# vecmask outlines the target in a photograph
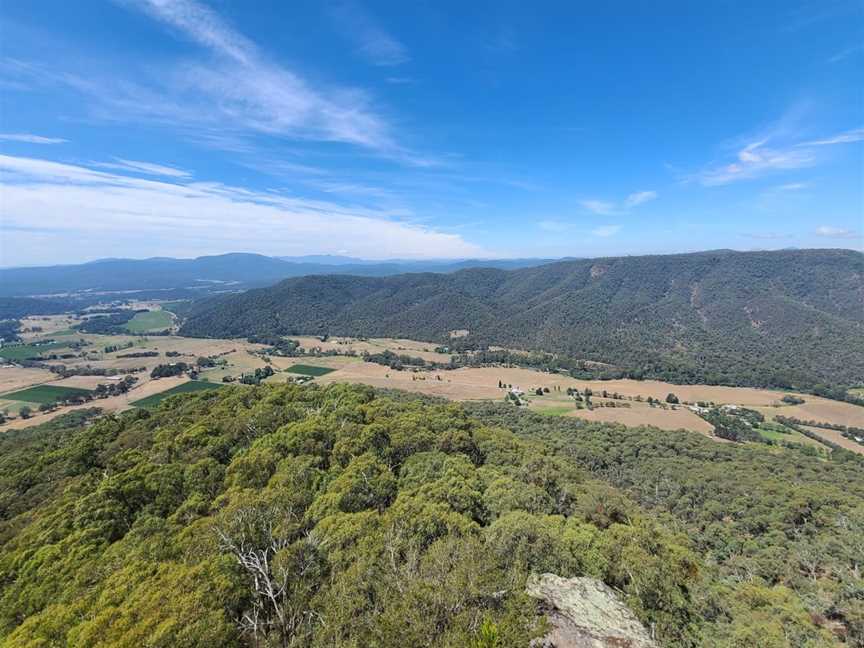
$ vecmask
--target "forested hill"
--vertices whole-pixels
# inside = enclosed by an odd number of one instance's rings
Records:
[[[791,449],[722,445],[699,435],[535,416],[504,405],[479,405],[470,410],[350,385],[236,387],[170,398],[154,411],[135,410],[92,422],[84,409],[36,428],[5,433],[0,442],[0,645],[133,648],[138,646],[313,647],[523,647],[543,632],[537,603],[524,594],[527,575],[548,572],[564,577],[589,576],[610,585],[665,648],[727,647],[794,648],[856,647],[864,641],[861,564],[864,529],[864,468],[857,456],[839,450],[825,460]]]
[[[471,334],[458,344],[494,344],[560,353],[569,357],[611,363],[637,377],[656,377],[681,382],[776,386],[810,389],[821,384],[848,385],[864,377],[864,254],[848,250],[794,250],[769,252],[720,251],[690,254],[574,260],[518,270],[471,269],[449,274],[409,274],[390,277],[321,276],[290,279],[271,287],[203,302],[194,309],[181,332],[186,335],[224,337],[270,334],[326,333],[336,335],[394,336],[446,342],[449,330],[468,329]]]

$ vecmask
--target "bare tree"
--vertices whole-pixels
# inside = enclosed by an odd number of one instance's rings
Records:
[[[321,544],[312,532],[300,530],[296,514],[292,511],[273,506],[242,508],[216,529],[221,551],[232,555],[248,578],[250,589],[250,607],[237,619],[242,633],[253,635],[256,647],[263,638],[265,645],[279,645],[285,648],[305,644],[317,625],[323,623],[321,615],[311,609],[310,603],[320,571],[325,567],[319,552]]]

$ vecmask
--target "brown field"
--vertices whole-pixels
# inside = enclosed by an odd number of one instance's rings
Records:
[[[592,410],[575,410],[567,415],[591,421],[621,423],[628,426],[650,425],[666,430],[672,430],[687,429],[696,431],[710,436],[714,427],[694,413],[684,408],[680,408],[676,411],[650,407],[646,405],[636,408],[635,403],[633,408],[596,408]]]
[[[340,382],[360,383],[378,387],[401,389],[447,398],[453,400],[475,400],[503,398],[505,392],[497,387],[497,381],[483,381],[471,373],[483,370],[467,369],[459,369],[451,371],[418,372],[402,371],[395,371],[381,365],[362,361],[345,364],[341,369],[315,379],[317,383],[325,384]],[[305,364],[317,364],[317,359],[306,359]]]
[[[310,336],[288,336],[293,340],[300,342],[301,347],[308,350],[318,348],[322,351],[330,351],[335,350],[344,353],[352,350],[359,355],[365,351],[371,354],[378,353],[388,350],[395,353],[421,357],[425,360],[439,362],[449,362],[451,355],[434,352],[435,343],[412,341],[414,340],[387,338],[372,338],[362,341],[351,338],[330,337],[326,342],[321,342],[318,338]]]
[[[334,372],[315,379],[316,383],[352,382],[416,392],[456,400],[502,400],[507,392],[498,387],[498,380],[524,390],[531,409],[552,414],[580,417],[586,420],[621,423],[628,426],[651,425],[664,429],[688,429],[710,435],[711,426],[684,406],[675,410],[650,407],[647,403],[629,400],[630,408],[605,408],[577,410],[574,403],[564,393],[567,388],[592,389],[595,403],[602,401],[601,391],[616,392],[626,398],[651,397],[663,401],[670,392],[676,394],[682,403],[702,401],[735,404],[761,410],[769,419],[779,414],[801,418],[864,427],[864,408],[803,394],[806,403],[795,406],[780,404],[784,392],[749,388],[696,385],[675,385],[658,381],[615,380],[611,381],[579,381],[562,374],[546,373],[524,368],[491,367],[425,372],[398,371],[351,356],[301,356],[296,358],[271,357],[271,364],[278,372],[266,382],[281,383],[293,377],[282,371],[297,363],[333,368]],[[96,401],[91,405],[114,411],[128,407],[127,403],[161,391],[186,380],[180,377],[150,382],[149,371],[158,364],[177,361],[194,362],[197,357],[223,354],[228,366],[205,371],[201,376],[218,383],[225,374],[235,376],[265,366],[265,360],[252,353],[266,347],[239,340],[182,338],[177,336],[141,336],[75,334],[90,343],[87,358],[77,358],[63,363],[70,367],[87,365],[115,369],[146,367],[147,371],[135,374],[140,382],[128,395]],[[349,338],[330,338],[326,343],[313,336],[292,336],[307,350],[313,349],[377,353],[385,350],[420,357],[430,361],[447,362],[451,356],[433,352],[435,344],[401,339],[378,338],[361,341]],[[0,368],[0,393],[51,381],[55,375],[40,369]],[[51,383],[92,389],[100,383],[111,382],[105,377],[77,376]],[[818,431],[827,438],[860,453],[862,447],[830,431]],[[157,357],[117,359],[117,354],[153,349],[161,354]],[[13,421],[10,427],[23,427],[48,420],[53,414],[35,416],[27,421]],[[107,346],[129,342],[136,346],[109,354],[102,351]],[[538,398],[530,393],[538,387],[549,387],[551,393]],[[57,330],[68,325],[59,315],[51,318]],[[166,351],[178,351],[180,356],[167,359]]]
[[[94,367],[121,369],[144,367],[151,369],[157,365],[172,362],[194,362],[197,357],[233,352],[225,356],[228,361],[236,363],[244,368],[263,366],[264,361],[248,354],[250,350],[264,349],[263,345],[250,344],[244,340],[207,339],[185,338],[174,336],[152,336],[144,338],[128,335],[100,335],[88,334],[80,336],[91,345],[85,348],[88,358],[76,358],[63,363],[70,367],[74,367],[88,365]],[[160,353],[158,357],[140,358],[118,358],[117,356],[140,351],[156,351]],[[121,345],[131,341],[136,346],[110,353],[103,353],[105,347],[111,345]],[[180,356],[169,358],[164,354],[168,351],[180,352]]]
[[[768,417],[779,415],[794,417],[804,420],[813,420],[819,422],[829,422],[849,426],[864,427],[864,407],[842,402],[806,395],[800,395],[807,401],[800,405],[784,405],[777,407],[759,407],[753,408],[762,412]]]
[[[48,316],[34,316],[21,319],[21,330],[34,327],[42,327],[42,331],[34,332],[23,332],[21,335],[22,340],[27,341],[40,337],[49,336],[54,333],[68,329],[80,320],[66,315],[52,315]]]
[[[864,455],[864,447],[856,442],[844,437],[838,432],[834,430],[825,429],[812,426],[801,426],[820,437],[836,444],[841,447],[856,453]]]
[[[4,366],[0,368],[0,393],[15,391],[20,389],[49,381],[55,378],[55,374],[45,369],[31,368],[23,368],[8,366]]]
[[[46,383],[53,386],[61,386],[84,389],[95,389],[98,384],[111,384],[117,382],[124,377],[123,375],[111,376],[74,376]],[[136,374],[131,374],[138,378],[139,383],[149,378],[146,372]]]
[[[449,371],[422,372],[394,371],[380,365],[364,362],[347,362],[341,358],[334,358],[332,364],[325,364],[322,359],[308,359],[308,363],[336,367],[343,363],[337,371],[316,379],[317,383],[354,382],[380,387],[402,389],[457,400],[497,400],[504,397],[505,391],[497,387],[499,381],[516,386],[527,392],[532,408],[569,406],[569,400],[560,398],[555,394],[531,398],[530,391],[539,387],[559,388],[563,392],[568,387],[592,390],[597,398],[602,391],[616,392],[626,397],[649,396],[662,400],[671,392],[676,394],[682,402],[710,401],[719,404],[728,403],[751,407],[765,413],[769,418],[781,414],[849,425],[863,426],[864,409],[850,404],[804,395],[806,402],[798,406],[777,405],[784,392],[751,388],[698,385],[677,385],[656,381],[617,380],[613,381],[587,381],[573,379],[566,375],[545,373],[523,368],[466,368]],[[649,424],[664,429],[689,429],[710,435],[711,425],[681,405],[677,410],[652,408],[646,403],[629,401],[631,408],[596,408],[592,410],[574,410],[564,414],[594,421],[618,422],[631,426]]]

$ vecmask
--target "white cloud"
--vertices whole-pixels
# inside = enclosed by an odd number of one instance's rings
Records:
[[[5,141],[9,141],[38,144],[57,144],[66,143],[68,140],[60,138],[46,137],[32,134],[20,133],[7,133],[5,134],[0,134],[0,140]]]
[[[490,256],[486,250],[454,234],[396,220],[401,213],[330,202],[293,198],[277,193],[204,182],[165,182],[38,159],[0,155],[4,266],[66,260],[93,245],[91,256],[144,256],[158,251],[160,255],[186,256],[216,252],[254,250],[273,255],[329,253],[337,248],[348,250],[351,255],[369,258],[416,257],[466,258]]]
[[[47,66],[9,59],[0,62],[13,76],[30,79],[42,84],[63,84],[90,98],[93,117],[112,121],[149,120],[180,132],[188,140],[206,142],[210,147],[228,146],[232,150],[252,148],[252,137],[263,135],[309,141],[336,142],[358,146],[379,156],[411,166],[424,167],[437,166],[442,162],[429,156],[421,156],[399,144],[390,125],[367,92],[356,87],[314,84],[299,72],[268,57],[252,40],[239,32],[213,10],[197,0],[114,0],[123,6],[140,10],[150,17],[168,26],[174,34],[204,48],[204,55],[189,59],[172,61],[162,68],[152,65],[134,70],[134,79],[95,75],[89,69],[86,76]]]
[[[703,186],[715,186],[728,184],[736,181],[757,178],[771,171],[797,169],[811,166],[816,163],[815,156],[807,150],[791,148],[781,149],[770,149],[763,146],[767,140],[761,140],[750,143],[737,153],[737,162],[711,167],[698,174],[696,178]]]
[[[656,191],[641,191],[630,194],[625,200],[624,203],[625,207],[630,208],[656,199],[658,195]]]
[[[821,237],[845,239],[855,239],[860,237],[859,233],[853,230],[824,225],[816,228],[816,234]]]
[[[622,229],[620,225],[607,225],[598,227],[592,230],[592,234],[599,237],[608,237],[612,236],[616,234]]]
[[[826,153],[820,149],[827,146],[850,143],[864,140],[864,128],[857,128],[835,135],[813,140],[802,140],[801,132],[804,128],[806,111],[799,107],[791,111],[776,123],[756,136],[752,136],[743,142],[738,139],[734,160],[712,163],[701,171],[683,178],[689,181],[696,181],[705,186],[719,186],[739,181],[756,179],[771,174],[815,166],[826,157]]]
[[[797,191],[805,189],[811,186],[807,183],[801,182],[795,183],[788,183],[780,185],[775,187],[775,190],[780,191]]]
[[[615,203],[599,200],[585,200],[580,202],[580,205],[586,209],[600,215],[608,215],[614,213],[616,209]]]
[[[377,66],[394,66],[402,64],[410,60],[405,46],[384,30],[377,21],[357,4],[350,0],[345,0],[330,7],[330,13],[340,31],[355,44],[359,53],[371,63]]]
[[[621,203],[595,199],[580,201],[580,205],[584,208],[596,214],[603,215],[616,215],[625,214],[631,209],[645,203],[656,199],[659,194],[655,191],[640,191],[629,194]]]
[[[94,163],[93,166],[101,168],[142,173],[149,175],[162,176],[176,178],[189,178],[193,175],[186,171],[171,167],[152,163],[115,158],[115,162]]]
[[[343,89],[325,95],[312,89],[299,75],[266,59],[253,42],[235,30],[213,11],[194,0],[148,0],[139,6],[152,17],[169,25],[217,56],[222,61],[212,65],[192,64],[181,66],[176,80],[180,87],[193,89],[214,101],[212,107],[234,122],[240,121],[254,131],[345,142],[371,148],[392,150],[396,148],[383,121],[369,109],[368,100],[364,94],[356,90]]]
[[[807,142],[797,145],[800,146],[822,146],[848,143],[852,143],[864,140],[864,128],[857,128],[846,132],[833,136],[824,139]]]

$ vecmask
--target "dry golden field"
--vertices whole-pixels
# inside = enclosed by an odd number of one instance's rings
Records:
[[[827,440],[855,453],[864,455],[864,447],[856,442],[842,436],[838,431],[811,426],[802,426],[819,437]]]
[[[688,409],[684,403],[707,402],[745,406],[761,411],[770,419],[779,414],[805,419],[864,427],[864,408],[804,394],[802,405],[785,405],[781,401],[784,391],[701,385],[676,385],[659,381],[616,380],[592,381],[574,379],[566,375],[515,367],[490,367],[432,371],[398,371],[351,356],[303,356],[294,358],[270,357],[269,361],[277,373],[266,381],[279,384],[297,377],[284,371],[293,364],[307,364],[336,370],[314,380],[318,384],[349,382],[416,392],[453,400],[502,400],[508,391],[499,387],[499,382],[522,389],[529,408],[541,413],[577,417],[590,421],[615,422],[630,426],[651,425],[664,429],[687,429],[711,436],[712,427],[703,419]],[[86,357],[62,361],[66,366],[123,369],[145,367],[145,371],[134,374],[140,380],[128,395],[95,401],[89,405],[109,410],[122,410],[128,403],[172,387],[186,379],[178,378],[150,381],[149,372],[157,364],[182,361],[193,364],[198,356],[220,356],[228,365],[204,371],[201,377],[218,383],[225,375],[237,376],[268,364],[258,353],[266,347],[238,339],[200,339],[171,336],[97,335],[74,333],[74,339],[88,342]],[[385,350],[447,363],[451,356],[434,352],[434,344],[402,339],[378,338],[361,341],[349,338],[329,338],[325,343],[312,336],[294,336],[304,350],[379,353]],[[42,369],[0,368],[0,394],[40,383],[92,389],[111,380],[100,376],[77,376],[58,381],[52,373]],[[566,396],[566,388],[594,391],[594,410],[578,409],[574,401]],[[634,398],[664,400],[669,393],[675,393],[681,402],[677,409],[653,407]],[[862,447],[834,432],[814,429],[820,435],[859,453]],[[72,323],[66,316],[52,316],[47,323],[41,318],[33,318],[57,331]],[[53,415],[39,414],[26,421],[12,420],[9,427],[22,427],[43,422]],[[142,351],[157,351],[159,356],[147,358],[121,358],[117,356]],[[614,402],[601,396],[603,391],[619,394],[623,399]],[[132,342],[132,347],[108,353],[103,349]],[[626,403],[629,407],[597,407],[605,402]],[[538,388],[548,388],[551,392],[538,397],[533,392]],[[179,356],[167,357],[165,352],[178,352]]]
[[[23,368],[11,366],[2,366],[0,369],[0,394],[7,392],[16,390],[50,381],[56,378],[55,374],[45,369],[33,368]]]
[[[291,336],[291,339],[300,342],[300,347],[307,350],[316,349],[323,351],[337,351],[343,353],[352,351],[359,355],[365,351],[371,354],[380,353],[387,350],[397,354],[402,354],[423,358],[424,360],[445,363],[450,361],[450,355],[434,352],[435,344],[404,339],[388,338],[371,338],[367,340],[339,337],[331,337],[325,342],[321,342],[319,338],[311,336]]]
[[[574,409],[569,415],[591,421],[621,423],[628,426],[651,425],[665,430],[688,429],[710,435],[714,428],[709,423],[688,409],[679,407],[677,410],[653,408],[646,404],[634,404],[632,408],[599,408],[578,410]]]
[[[800,396],[805,399],[805,403],[798,405],[783,405],[776,407],[754,407],[768,417],[772,418],[776,415],[780,415],[798,418],[804,420],[813,420],[819,422],[827,422],[856,427],[864,427],[864,408],[848,403],[830,400],[804,394]]]

